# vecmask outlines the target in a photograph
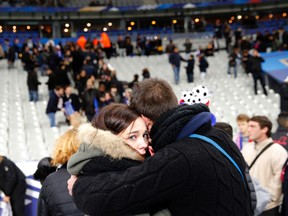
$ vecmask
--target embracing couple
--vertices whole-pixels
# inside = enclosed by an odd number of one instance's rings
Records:
[[[73,155],[68,163],[68,170],[72,176],[68,183],[68,188],[78,208],[86,214],[99,216],[118,215],[169,215],[178,216],[201,215],[242,216],[253,216],[253,208],[251,204],[250,191],[245,173],[246,164],[237,146],[225,132],[212,127],[209,108],[205,104],[183,105],[178,105],[178,100],[170,85],[166,81],[159,79],[147,79],[134,85],[130,106],[119,104],[113,104],[103,108],[93,120],[92,124],[80,125],[78,137],[81,142],[78,152]],[[155,155],[149,146],[149,141],[155,153]]]

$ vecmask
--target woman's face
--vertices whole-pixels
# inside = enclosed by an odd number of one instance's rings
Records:
[[[133,122],[123,131],[118,135],[122,138],[123,138],[126,143],[127,144],[137,151],[140,155],[145,155],[148,147],[148,141],[149,137],[147,128],[144,121],[141,117],[139,117]]]

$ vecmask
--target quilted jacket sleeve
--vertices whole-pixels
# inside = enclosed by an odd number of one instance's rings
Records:
[[[145,160],[143,164],[128,169],[122,172],[107,172],[93,177],[91,176],[80,177],[76,182],[73,188],[73,194],[74,200],[78,208],[86,214],[99,216],[102,215],[121,215],[127,213],[138,213],[146,210],[151,206],[176,198],[189,192],[189,187],[192,187],[191,182],[192,171],[186,158],[178,152],[170,148],[166,148],[153,156]],[[182,194],[178,194],[180,190]]]

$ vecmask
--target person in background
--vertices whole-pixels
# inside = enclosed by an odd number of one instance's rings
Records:
[[[48,81],[46,83],[47,87],[48,85],[49,97],[52,94],[56,86],[56,81],[54,72],[50,69],[47,69],[47,73],[46,71],[48,77]]]
[[[46,109],[46,113],[49,119],[50,123],[50,127],[56,127],[56,121],[55,116],[56,112],[61,110],[62,111],[64,112],[63,103],[62,97],[64,93],[64,91],[63,87],[59,86],[56,86],[54,90],[51,94],[48,101]]]
[[[128,83],[128,87],[131,88],[133,88],[134,84],[139,82],[139,75],[138,74],[134,74],[133,79],[132,81]]]
[[[41,85],[41,82],[38,81],[38,78],[36,69],[33,69],[28,71],[27,82],[29,93],[29,101],[37,102],[39,97],[38,94],[38,86]]]
[[[249,117],[245,114],[239,114],[236,119],[239,130],[239,131],[236,135],[235,140],[234,140],[239,149],[242,150],[244,146],[248,143],[249,143],[249,139],[248,128]]]
[[[66,86],[64,91],[63,102],[63,106],[65,110],[66,121],[69,125],[73,126],[77,126],[78,122],[80,124],[81,121],[79,120],[81,119],[80,112],[81,105],[80,98],[77,94],[73,93],[73,88],[70,86]]]
[[[94,86],[92,80],[88,79],[86,83],[86,88],[83,93],[82,100],[82,110],[84,111],[88,121],[91,122],[91,121],[93,117],[100,107],[101,106],[99,102],[100,96],[99,92]]]
[[[288,112],[281,112],[278,116],[277,120],[278,124],[277,130],[272,134],[272,138],[274,142],[279,144],[283,146],[287,151],[288,149]]]
[[[122,104],[123,103],[127,105],[130,105],[131,97],[132,89],[130,88],[126,88],[123,94],[124,98],[123,96]]]
[[[187,79],[188,83],[190,83],[194,81],[194,67],[195,61],[194,56],[192,53],[187,61],[187,64],[186,69]]]
[[[67,163],[70,158],[77,150],[80,144],[79,140],[77,138],[77,129],[75,128],[69,130],[57,139],[52,157],[53,158],[52,163],[53,166],[58,166],[57,171],[49,175],[45,180],[42,186],[39,196],[37,214],[39,216],[61,215],[66,216],[82,216],[85,215],[78,210],[74,202],[67,189],[67,180],[71,177],[67,170]]]
[[[37,169],[33,175],[33,176],[35,180],[39,180],[41,184],[42,185],[47,176],[52,173],[55,172],[57,167],[52,165],[52,158],[50,157],[43,157],[39,162],[37,166]]]
[[[143,80],[146,79],[150,78],[150,73],[148,69],[149,68],[145,68],[142,70],[142,74]]]
[[[172,39],[170,39],[168,44],[166,45],[165,52],[168,54],[174,53],[173,52],[176,46],[174,45],[176,44],[174,44]]]
[[[214,127],[219,129],[222,130],[228,134],[231,139],[233,138],[233,129],[231,125],[225,122],[216,122],[214,126]]]
[[[249,121],[248,126],[248,130],[249,138],[253,141],[244,146],[242,153],[249,167],[250,171],[250,175],[258,180],[261,186],[269,192],[271,196],[271,201],[267,205],[263,213],[259,214],[262,216],[279,216],[279,209],[282,203],[282,185],[280,177],[281,176],[282,168],[287,159],[287,151],[283,147],[278,144],[274,143],[271,137],[271,133],[272,125],[271,121],[265,116],[253,116]],[[257,159],[257,157],[260,153],[260,155]]]
[[[184,44],[183,45],[185,48],[186,59],[187,57],[188,59],[192,50],[192,42],[187,38]]]
[[[7,203],[10,203],[12,208],[13,216],[25,216],[25,194],[27,186],[26,182],[26,178],[23,172],[19,169],[15,163],[6,157],[1,155],[0,156],[0,190],[3,191],[4,195],[3,201]]]
[[[202,81],[206,79],[207,69],[209,66],[209,64],[206,58],[205,59],[205,55],[202,53],[201,55],[200,53],[198,57],[199,65],[200,74]]]
[[[183,59],[179,53],[179,49],[176,47],[175,47],[172,53],[169,54],[169,62],[172,66],[173,71],[174,75],[174,82],[177,86],[179,84],[180,74],[180,67],[181,61],[187,61],[184,58]]]
[[[233,48],[233,52],[229,55],[228,68],[228,77],[232,76],[231,75],[231,68],[233,68],[234,72],[234,78],[237,78],[237,62],[239,61],[240,57],[239,53],[238,48]]]
[[[268,94],[265,88],[265,79],[262,68],[261,63],[263,63],[265,61],[260,55],[257,49],[255,49],[254,48],[253,53],[249,60],[248,64],[250,65],[249,69],[252,74],[254,82],[254,92],[256,96],[257,94],[257,81],[259,80],[261,84],[263,91],[263,93],[267,96]]]
[[[65,102],[69,101],[71,104],[74,110],[74,111],[79,112],[81,107],[80,99],[78,95],[74,93],[73,92],[73,88],[70,86],[66,86],[64,90],[63,102],[65,105]]]

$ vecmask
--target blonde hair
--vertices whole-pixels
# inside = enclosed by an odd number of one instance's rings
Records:
[[[77,151],[80,144],[80,142],[77,138],[77,128],[74,128],[69,130],[59,137],[56,141],[55,148],[54,146],[54,151],[52,157],[53,158],[52,163],[55,166],[62,164],[66,164],[72,155]]]

